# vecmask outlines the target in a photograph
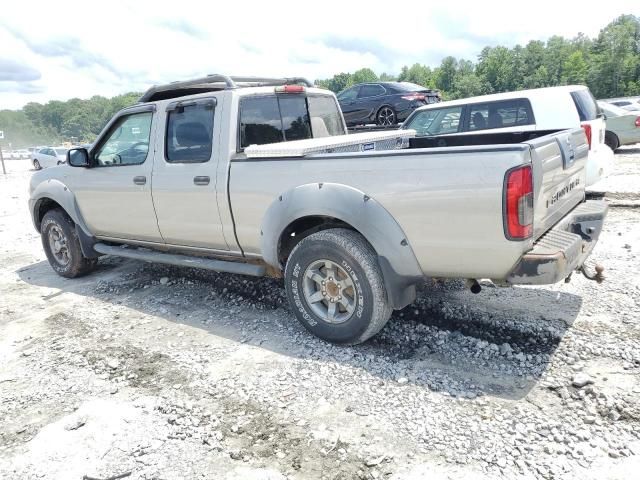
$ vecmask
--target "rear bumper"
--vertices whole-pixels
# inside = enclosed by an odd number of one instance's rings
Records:
[[[603,144],[600,144],[589,152],[586,167],[586,185],[588,188],[602,179],[607,177],[610,173],[613,165],[614,157],[613,151],[607,146]]]
[[[507,282],[511,284],[539,285],[557,283],[570,275],[574,270],[581,267],[595,246],[599,237],[608,208],[607,204],[602,201],[586,201],[579,205],[554,227],[537,240],[532,249],[524,255],[507,277]]]

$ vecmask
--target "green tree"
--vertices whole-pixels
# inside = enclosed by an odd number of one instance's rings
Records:
[[[352,74],[352,83],[355,84],[361,83],[374,82],[378,81],[378,76],[369,68],[363,68],[356,71]]]
[[[563,84],[585,84],[587,80],[588,65],[582,50],[576,50],[572,53],[571,53],[565,61],[563,66],[563,70],[561,82]]]
[[[433,73],[431,69],[427,66],[416,63],[409,67],[403,67],[399,76],[398,77],[398,81],[411,82],[423,86],[431,88],[435,87],[434,83]]]

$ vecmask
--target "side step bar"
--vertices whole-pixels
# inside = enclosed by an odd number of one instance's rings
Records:
[[[265,276],[266,272],[266,266],[236,262],[217,260],[193,256],[160,252],[149,250],[142,250],[134,248],[124,248],[116,246],[112,246],[101,243],[96,243],[93,247],[97,253],[111,255],[135,259],[139,260],[185,267],[197,268],[215,271],[254,276]]]

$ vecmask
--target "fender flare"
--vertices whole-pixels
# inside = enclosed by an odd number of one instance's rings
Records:
[[[33,222],[34,226],[39,233],[40,221],[38,217],[38,212],[43,201],[51,200],[60,205],[73,221],[77,232],[83,254],[86,258],[96,258],[100,255],[93,250],[93,245],[97,241],[88,228],[81,214],[77,204],[75,196],[65,184],[56,179],[48,179],[39,184],[31,194],[30,207]]]
[[[390,213],[378,202],[362,191],[346,185],[334,183],[313,183],[299,186],[282,193],[268,208],[263,218],[261,228],[261,245],[263,260],[274,267],[282,269],[279,260],[279,240],[284,230],[294,221],[307,216],[323,216],[335,218],[351,226],[364,236],[376,251],[391,305],[397,309],[402,308],[415,300],[415,284],[424,278],[418,262],[404,232]]]

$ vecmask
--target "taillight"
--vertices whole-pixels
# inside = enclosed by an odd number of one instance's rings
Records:
[[[592,128],[590,124],[586,123],[581,125],[586,135],[589,148],[589,150],[591,149],[592,141]]]
[[[305,91],[305,87],[301,85],[282,85],[284,86],[279,86],[275,88],[275,92],[278,93],[304,93]]]
[[[533,230],[533,199],[532,170],[530,165],[518,167],[507,172],[504,185],[504,205],[503,209],[505,233],[506,237],[511,240],[522,240],[531,237]]]
[[[637,117],[635,121],[635,125],[636,127],[640,127],[640,117]]]
[[[401,97],[403,99],[409,101],[419,100],[424,101],[426,100],[426,96],[423,94],[416,93],[412,93]]]

